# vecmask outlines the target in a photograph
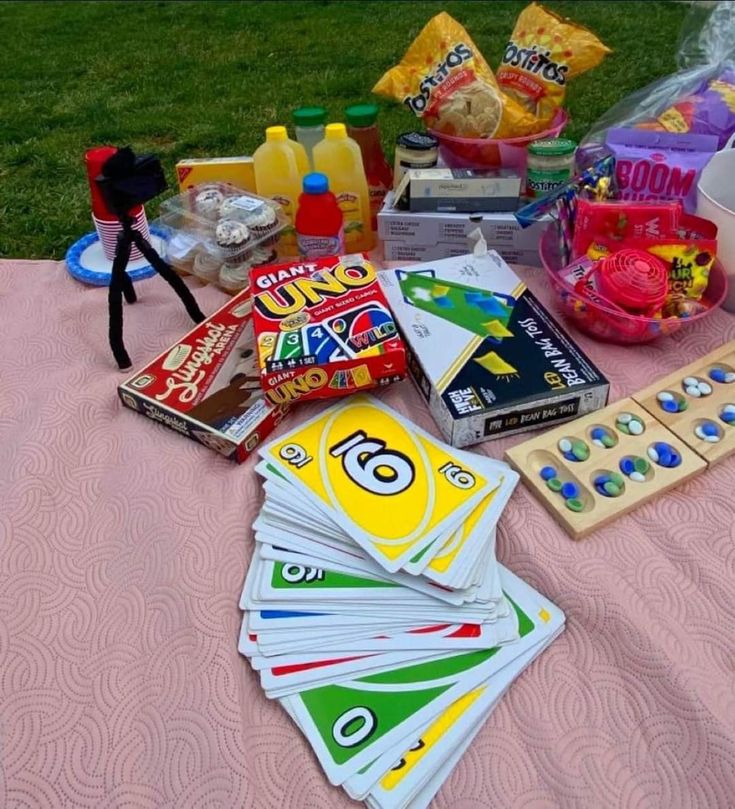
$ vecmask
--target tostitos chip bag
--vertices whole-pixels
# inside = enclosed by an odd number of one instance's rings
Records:
[[[506,48],[497,75],[497,82],[501,90],[518,101],[544,125],[549,124],[564,100],[567,81],[597,66],[611,50],[590,31],[570,21],[566,21],[533,2],[521,12]]]
[[[537,131],[537,121],[519,103],[499,90],[494,74],[464,28],[445,11],[430,20],[410,46],[400,63],[385,73],[373,88],[374,93],[400,101],[425,122],[426,127],[450,135],[472,138],[503,138]]]

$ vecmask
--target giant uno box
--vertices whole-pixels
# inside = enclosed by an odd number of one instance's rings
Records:
[[[384,270],[378,277],[409,349],[409,370],[447,441],[458,447],[565,421],[605,406],[610,384],[497,253],[490,251],[481,256],[466,255],[397,269]]]

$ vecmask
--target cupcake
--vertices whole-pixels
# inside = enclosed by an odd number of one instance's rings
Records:
[[[253,267],[272,263],[276,260],[277,254],[273,248],[262,244],[253,248],[250,252],[249,259]]]
[[[246,287],[249,282],[249,273],[252,265],[249,260],[238,263],[227,263],[222,266],[219,275],[219,285],[226,291],[233,293],[238,292]]]
[[[192,272],[194,263],[201,246],[199,241],[188,234],[183,232],[176,232],[168,241],[166,247],[166,259],[176,272],[182,275],[187,275]]]
[[[269,204],[263,204],[261,207],[247,214],[245,221],[252,232],[256,239],[263,239],[268,236],[273,235],[274,239],[268,239],[267,243],[272,243],[276,240],[274,232],[278,226],[278,219],[275,210]]]
[[[216,188],[207,188],[196,195],[194,202],[194,212],[207,219],[216,219],[219,213],[219,210],[224,198],[224,196],[220,190]]]
[[[247,222],[248,205],[250,198],[243,195],[226,196],[219,207],[219,217],[223,219],[233,218]]]
[[[236,264],[245,257],[251,240],[250,230],[244,223],[234,219],[222,219],[216,224],[215,235],[215,241],[225,257],[226,263]]]
[[[201,250],[196,254],[192,268],[193,273],[207,282],[216,283],[219,278],[220,271],[223,261],[213,256],[205,250]]]

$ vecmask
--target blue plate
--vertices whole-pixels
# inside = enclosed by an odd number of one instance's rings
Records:
[[[84,283],[100,286],[109,286],[111,275],[112,262],[105,257],[99,238],[95,231],[82,237],[69,248],[66,255],[66,264],[68,272],[76,279]],[[133,282],[154,276],[157,271],[142,258],[128,263],[127,272]],[[166,240],[166,231],[149,225],[153,246],[159,253]]]

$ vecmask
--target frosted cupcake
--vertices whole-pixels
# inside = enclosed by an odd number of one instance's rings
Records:
[[[183,232],[175,232],[168,241],[166,247],[166,258],[169,264],[174,268],[176,272],[182,275],[189,275],[193,270],[194,262],[201,246],[198,240]]]
[[[205,218],[214,220],[218,217],[220,208],[224,198],[224,196],[220,190],[216,188],[207,188],[197,194],[194,200],[194,210],[196,214]]]
[[[234,219],[221,219],[217,224],[215,231],[215,240],[217,245],[221,250],[226,262],[232,264],[237,263],[244,259],[247,253],[251,237],[249,227],[242,222]]]
[[[261,244],[250,250],[249,259],[253,266],[259,266],[272,263],[276,260],[277,254],[275,250],[270,247]]]
[[[215,283],[218,281],[221,268],[223,263],[221,259],[213,256],[205,250],[200,250],[196,255],[192,267],[192,271],[195,275],[208,282]]]
[[[219,207],[219,217],[223,219],[237,219],[247,222],[247,216],[250,205],[249,205],[251,198],[244,195],[226,196]]]
[[[273,239],[267,239],[265,243],[270,244],[274,243],[276,237],[274,232],[278,226],[278,219],[275,211],[269,204],[263,204],[261,207],[248,213],[245,221],[256,239],[264,239],[269,236],[273,235]]]
[[[227,263],[222,266],[219,275],[219,284],[225,291],[233,293],[238,292],[246,287],[249,282],[249,274],[252,264],[248,261],[244,261],[236,264]]]

